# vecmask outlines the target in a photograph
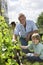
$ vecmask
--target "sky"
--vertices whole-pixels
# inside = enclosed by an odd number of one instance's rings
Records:
[[[35,23],[37,20],[37,18],[42,11],[43,13],[43,0],[7,0],[8,4],[8,10],[9,22],[10,20],[9,24],[11,21],[19,22],[18,19],[19,13],[21,13],[25,14],[27,20],[28,19],[33,20]]]

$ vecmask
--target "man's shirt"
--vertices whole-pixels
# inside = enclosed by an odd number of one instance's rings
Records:
[[[35,30],[39,30],[38,29],[36,25],[33,21],[29,20],[27,20],[26,23],[26,27],[24,29],[24,27],[21,23],[17,24],[15,29],[14,34],[19,35],[21,37],[25,38],[28,34],[29,33]]]

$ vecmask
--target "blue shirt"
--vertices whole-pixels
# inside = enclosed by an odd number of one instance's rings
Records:
[[[17,24],[15,29],[14,34],[19,35],[21,37],[25,38],[29,32],[36,30],[38,30],[37,26],[36,25],[33,21],[29,20],[27,20],[26,23],[26,28],[24,28],[24,27],[21,23]]]
[[[43,44],[39,43],[37,45],[33,43],[29,45],[28,44],[28,49],[32,50],[33,48],[34,52],[35,53],[39,54],[40,59],[43,59]]]

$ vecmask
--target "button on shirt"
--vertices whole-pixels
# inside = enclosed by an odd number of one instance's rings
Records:
[[[24,27],[21,23],[17,24],[15,29],[14,34],[19,35],[21,37],[25,38],[28,34],[30,32],[35,30],[39,30],[38,29],[36,25],[33,21],[29,20],[27,20],[26,23],[26,28],[24,28]]]
[[[28,44],[28,49],[32,50],[33,48],[34,52],[35,53],[39,54],[40,59],[42,59],[43,61],[43,44],[39,43],[36,45],[33,43],[29,45]]]

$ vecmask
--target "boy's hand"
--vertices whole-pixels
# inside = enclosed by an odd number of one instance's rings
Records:
[[[25,47],[21,45],[20,44],[20,48],[24,49],[23,48]]]
[[[34,56],[34,54],[32,53],[27,53],[26,56]]]
[[[38,57],[40,54],[34,53],[34,56]]]

